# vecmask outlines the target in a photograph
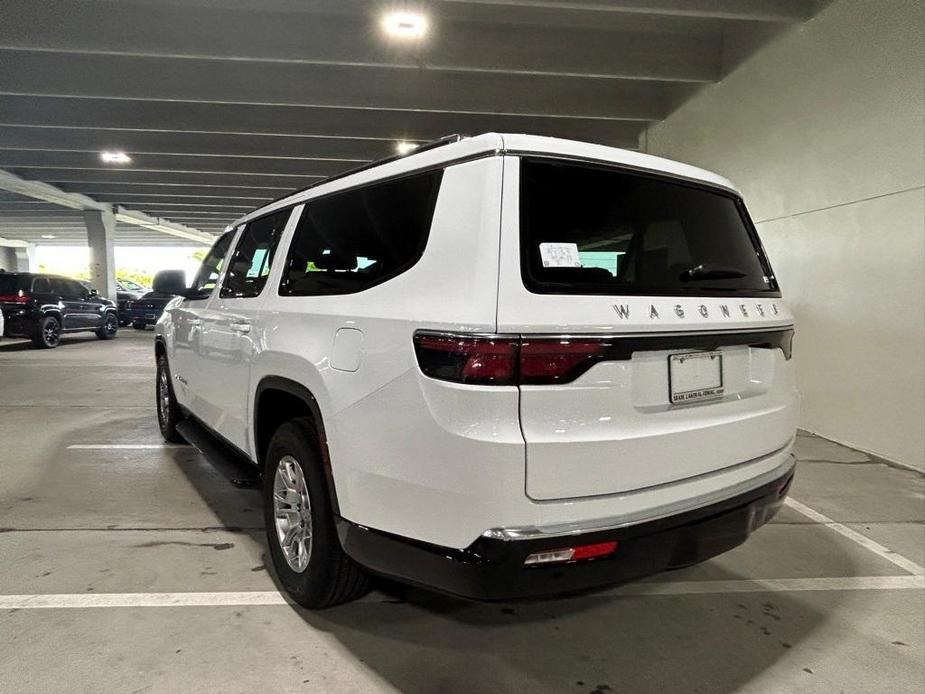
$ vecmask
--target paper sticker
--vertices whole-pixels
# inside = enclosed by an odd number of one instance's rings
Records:
[[[581,262],[579,256],[578,247],[576,243],[540,243],[539,246],[543,267],[581,267]]]

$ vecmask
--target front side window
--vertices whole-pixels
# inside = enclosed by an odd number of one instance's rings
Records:
[[[442,169],[413,175],[342,192],[308,202],[293,237],[279,290],[280,295],[326,295],[355,293],[395,277],[414,265],[423,253],[429,233],[442,177]]]
[[[220,294],[223,298],[235,298],[256,297],[261,293],[270,271],[272,260],[280,238],[291,213],[291,207],[247,223],[230,261]]]
[[[217,240],[204,259],[202,263],[191,288],[191,295],[204,299],[214,288],[218,279],[235,232],[233,230],[225,233]]]
[[[725,295],[777,292],[777,286],[739,202],[732,194],[679,181],[609,167],[543,159],[524,159],[521,163],[521,236],[523,281],[529,290],[538,293],[582,294]]]

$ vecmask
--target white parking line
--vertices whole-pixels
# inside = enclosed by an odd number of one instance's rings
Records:
[[[84,450],[103,449],[131,450],[136,449],[161,449],[184,448],[190,447],[185,444],[75,444],[67,446],[67,449],[80,449]]]
[[[884,559],[918,577],[925,576],[925,568],[880,544],[864,535],[822,514],[792,498],[788,497],[785,501],[786,505],[816,522],[829,528]]]
[[[822,591],[886,590],[925,589],[925,576],[884,576],[880,577],[842,577],[680,582],[644,582],[627,585],[609,592],[609,596],[645,597],[649,596]],[[15,595],[0,595],[0,609],[53,609],[76,608],[270,606],[291,604],[283,595],[275,591],[249,591],[243,592],[130,593]],[[373,595],[366,602],[379,602]]]

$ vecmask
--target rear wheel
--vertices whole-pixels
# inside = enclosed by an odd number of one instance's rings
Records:
[[[144,330],[146,327],[146,323],[142,321],[135,321],[132,323],[132,327],[137,330]]]
[[[39,329],[33,338],[33,344],[39,348],[55,348],[60,344],[61,326],[59,320],[54,316],[45,316],[40,322]]]
[[[173,389],[166,355],[162,354],[157,360],[156,383],[156,397],[158,424],[163,438],[167,441],[173,443],[183,443],[184,439],[177,430],[177,426],[183,419],[183,415],[176,400]]]
[[[108,340],[113,338],[116,336],[118,329],[118,319],[115,313],[110,312],[105,315],[103,325],[96,332],[97,337],[104,340]]]
[[[308,608],[320,609],[356,599],[368,592],[370,584],[367,572],[343,552],[336,531],[332,507],[315,441],[314,429],[310,418],[299,418],[283,424],[273,435],[266,454],[263,485],[265,522],[268,543],[275,570],[281,582],[296,602]]]

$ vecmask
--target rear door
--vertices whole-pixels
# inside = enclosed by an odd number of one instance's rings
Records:
[[[520,422],[526,443],[526,493],[539,501],[624,493],[698,476],[765,456],[786,446],[795,432],[797,405],[789,356],[791,320],[740,200],[730,191],[612,167],[561,160],[510,158],[505,167],[498,333],[522,333]]]
[[[265,298],[265,288],[280,238],[292,212],[292,207],[246,223],[230,256],[220,289],[201,312],[202,321],[199,364],[201,379],[198,392],[210,417],[207,423],[227,440],[242,450],[247,451],[248,407],[251,363],[257,348],[256,342],[259,338],[256,318]]]
[[[85,301],[88,291],[76,281],[63,278],[50,278],[52,292],[59,297],[61,307],[62,323],[62,328],[66,330],[81,329],[91,326],[92,316],[87,315],[89,310]]]

